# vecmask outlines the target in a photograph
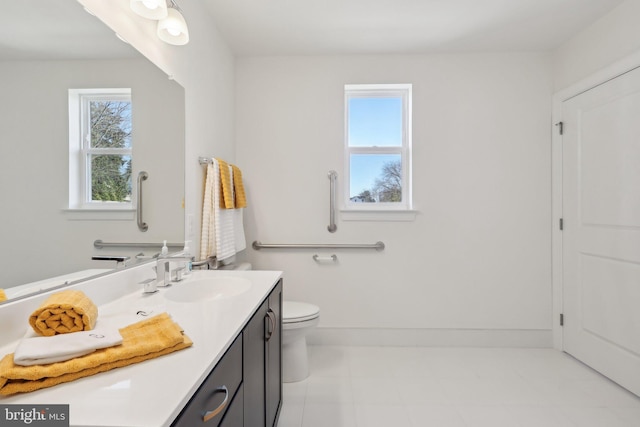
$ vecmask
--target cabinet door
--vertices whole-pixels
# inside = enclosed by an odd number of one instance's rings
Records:
[[[268,302],[266,301],[260,307],[251,319],[243,331],[243,342],[244,348],[243,357],[244,377],[243,375],[244,387],[244,422],[245,427],[265,427],[265,421],[265,341],[266,319],[268,307]]]
[[[192,398],[172,425],[172,427],[192,427],[200,425],[211,427],[216,427],[225,416],[230,404],[242,382],[242,338],[237,338]]]
[[[267,427],[275,427],[279,413],[282,397],[282,360],[281,353],[282,331],[282,279],[278,284],[269,297],[268,301],[269,307],[267,312],[270,330],[267,331],[266,352],[266,413]]]

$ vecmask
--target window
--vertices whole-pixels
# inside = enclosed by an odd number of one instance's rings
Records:
[[[69,91],[70,159],[70,175],[69,208],[74,209],[105,209],[109,210],[132,209],[132,142],[131,138],[132,124],[131,115],[132,109],[130,89],[74,89]]]
[[[345,85],[345,107],[346,117],[345,134],[346,172],[345,204],[346,210],[408,210],[412,209],[411,189],[411,84],[394,85]]]

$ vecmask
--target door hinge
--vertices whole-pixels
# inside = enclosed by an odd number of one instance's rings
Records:
[[[560,317],[560,326],[563,326],[564,324],[564,315],[561,313],[559,317]]]
[[[563,135],[564,131],[564,123],[561,121],[555,124],[555,126],[557,126],[559,130],[559,134],[562,135]]]
[[[564,222],[563,218],[560,218],[559,221],[559,229],[562,231],[564,228]]]

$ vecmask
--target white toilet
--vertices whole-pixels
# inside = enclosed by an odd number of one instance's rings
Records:
[[[312,304],[301,302],[284,300],[283,304],[282,325],[282,358],[283,382],[295,382],[303,380],[309,375],[306,335],[319,323],[320,308]]]
[[[301,302],[284,300],[282,310],[282,358],[283,382],[294,382],[301,381],[308,377],[309,373],[309,363],[308,358],[306,336],[319,322],[320,308],[312,304]],[[246,270],[251,270],[253,266],[249,263],[244,262],[236,265],[232,264],[221,267],[221,269]]]

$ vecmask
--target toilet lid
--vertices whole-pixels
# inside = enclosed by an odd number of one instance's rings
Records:
[[[312,304],[294,301],[283,301],[283,322],[287,323],[290,322],[300,322],[313,319],[319,316],[319,307]]]

